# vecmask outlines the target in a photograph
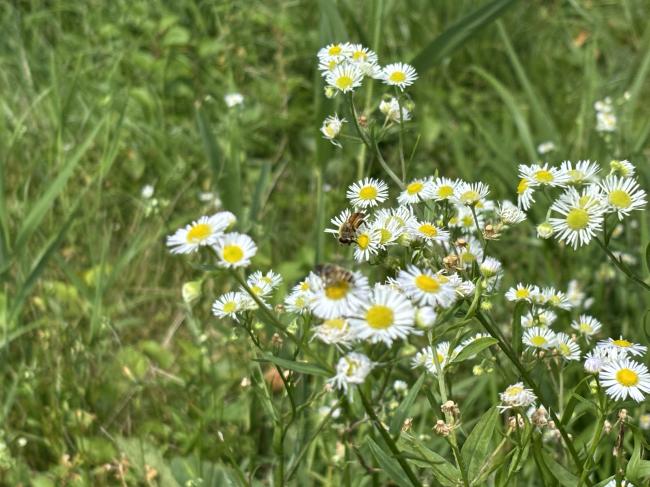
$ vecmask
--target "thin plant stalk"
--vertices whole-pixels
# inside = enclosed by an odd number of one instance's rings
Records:
[[[634,273],[615,256],[605,243],[603,243],[597,236],[595,239],[598,244],[615,266],[625,274],[628,278],[642,287],[646,290],[650,292],[650,285]]]

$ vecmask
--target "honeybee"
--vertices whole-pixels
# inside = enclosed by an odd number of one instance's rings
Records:
[[[357,231],[361,225],[365,223],[365,214],[361,212],[353,212],[348,218],[339,228],[339,242],[343,244],[349,245],[356,241]]]
[[[334,264],[324,264],[316,266],[315,271],[322,279],[326,287],[332,285],[336,285],[342,282],[352,283],[354,279],[353,273],[344,268]]]

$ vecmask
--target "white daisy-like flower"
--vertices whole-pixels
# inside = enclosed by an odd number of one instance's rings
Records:
[[[546,162],[543,166],[538,164],[526,165],[519,165],[519,177],[528,181],[529,185],[533,187],[540,186],[561,187],[566,186],[570,178],[562,169],[555,167],[550,167]]]
[[[407,107],[403,105],[401,106],[402,120],[400,120],[400,102],[395,98],[393,97],[388,100],[382,100],[379,105],[380,112],[384,114],[388,120],[394,123],[400,123],[400,121],[405,122],[411,120],[411,112]]]
[[[507,225],[514,225],[522,222],[526,220],[526,213],[513,204],[509,201],[505,200],[497,206],[497,215],[501,222]]]
[[[597,174],[600,170],[600,167],[595,163],[588,160],[580,160],[575,165],[570,161],[567,160],[562,162],[561,169],[569,178],[568,183],[578,185],[597,182]]]
[[[558,316],[553,312],[549,310],[545,310],[534,314],[530,312],[525,315],[521,317],[521,326],[528,328],[535,326],[543,327],[545,328],[550,326],[554,323]]]
[[[647,350],[647,347],[643,345],[634,343],[622,337],[616,339],[610,338],[598,342],[598,347],[608,350],[616,350],[627,355],[638,356],[645,354]]]
[[[260,277],[260,281],[268,283],[272,288],[277,288],[282,283],[283,279],[281,275],[277,273],[270,269],[268,272]],[[256,275],[260,272],[258,271],[252,275]]]
[[[555,144],[551,141],[547,141],[538,145],[537,150],[537,152],[541,155],[543,155],[553,151],[557,149],[556,148]]]
[[[365,178],[349,186],[346,193],[346,197],[349,199],[353,206],[360,208],[365,208],[372,207],[384,202],[388,197],[388,187],[386,183],[380,180],[369,178]]]
[[[325,320],[319,325],[314,328],[314,338],[315,338],[327,344],[345,346],[343,345],[348,345],[355,340],[348,322],[345,318],[338,317]]]
[[[585,355],[585,360],[583,365],[586,372],[593,374],[595,374],[599,372],[605,364],[611,362],[610,356],[605,349],[600,348],[596,347],[590,351]]]
[[[537,398],[531,389],[525,388],[523,382],[518,382],[518,383],[508,386],[505,391],[499,394],[501,403],[498,407],[499,410],[503,411],[514,408],[523,408],[534,404]]]
[[[378,232],[380,235],[379,246],[387,246],[395,244],[396,242],[405,231],[394,218],[381,218],[376,218],[370,228],[370,232]]]
[[[534,191],[534,187],[527,178],[520,178],[517,188],[517,197],[518,205],[523,211],[527,211],[535,200],[533,197]]]
[[[331,276],[324,278],[312,273],[309,277],[310,288],[312,293],[311,308],[314,315],[322,319],[330,319],[338,317],[346,317],[352,315],[361,305],[367,297],[370,290],[367,277],[358,272],[341,271],[343,272],[333,272]]]
[[[572,306],[568,298],[565,293],[556,289],[552,287],[545,287],[542,291],[543,304],[545,304],[557,308],[565,310],[570,310]]]
[[[379,209],[376,213],[376,220],[382,220],[384,221],[383,225],[387,225],[392,223],[396,223],[401,232],[404,233],[415,224],[418,222],[411,207],[406,205],[403,205],[396,208],[386,209]]]
[[[395,63],[387,65],[383,69],[381,78],[384,82],[386,84],[399,87],[402,91],[406,87],[412,85],[414,81],[418,78],[417,72],[412,66],[405,63]]]
[[[285,306],[287,311],[291,313],[300,314],[308,314],[311,309],[312,294],[308,291],[294,290],[285,298]]]
[[[388,286],[376,285],[369,296],[368,301],[363,304],[356,317],[348,319],[356,336],[362,340],[367,340],[373,343],[383,342],[390,347],[393,341],[406,338],[409,334],[418,333],[413,327],[415,319],[415,309],[409,299],[399,292]]]
[[[479,240],[471,236],[463,245],[455,247],[459,258],[459,264],[465,269],[471,268],[474,263],[478,263],[483,262],[484,252]]]
[[[401,289],[415,302],[421,305],[439,306],[443,308],[449,307],[457,300],[457,296],[455,288],[448,277],[441,272],[435,273],[429,270],[422,270],[413,265],[409,265],[406,270],[400,270],[397,281]]]
[[[238,321],[237,314],[244,310],[244,297],[242,293],[238,292],[228,292],[216,299],[212,306],[212,311],[215,316],[219,318],[231,318]]]
[[[449,224],[451,227],[460,228],[466,233],[472,233],[476,232],[476,221],[481,229],[483,227],[486,221],[482,212],[476,212],[476,219],[472,210],[472,209],[463,205],[456,205],[456,214],[449,220]]]
[[[616,174],[622,177],[629,177],[634,176],[636,170],[634,165],[630,161],[626,160],[612,160],[610,163],[610,174]]]
[[[433,307],[429,306],[424,306],[417,309],[415,318],[415,322],[418,327],[426,329],[433,327],[437,319],[437,314]]]
[[[434,194],[432,185],[430,181],[425,179],[415,179],[408,184],[405,189],[398,198],[399,205],[405,205],[418,203],[422,201],[430,200]]]
[[[378,61],[378,57],[376,53],[368,48],[360,44],[350,44],[346,51],[346,55],[350,62],[355,63],[363,64],[367,63],[376,64]]]
[[[607,212],[616,213],[621,221],[624,216],[628,216],[631,211],[644,209],[647,203],[646,198],[646,192],[640,188],[637,182],[633,179],[624,177],[620,178],[614,175],[608,175],[605,180],[600,183],[600,187],[607,204]]]
[[[167,245],[172,253],[177,254],[185,254],[192,253],[198,250],[200,246],[212,245],[216,243],[230,225],[229,212],[221,212],[210,216],[203,216],[196,221],[177,231],[172,235],[167,237]]]
[[[528,284],[518,283],[516,287],[511,288],[506,292],[505,296],[507,300],[512,301],[525,301],[532,302],[533,298],[540,293],[538,286]]]
[[[469,280],[462,280],[454,286],[457,294],[463,298],[473,298],[475,294],[476,288],[475,284]],[[455,274],[450,277],[452,282],[456,280],[454,277],[459,277]],[[460,278],[457,279],[460,280]]]
[[[435,350],[430,346],[419,351],[412,360],[412,367],[415,368],[422,366],[426,368],[431,374],[436,375],[439,366],[441,372],[445,367],[445,366],[455,358],[458,352],[456,349],[450,350],[450,344],[447,340],[436,344]],[[438,364],[437,368],[436,364],[436,360]]]
[[[550,210],[559,213],[561,217],[549,217],[549,222],[553,227],[555,235],[561,242],[565,242],[576,249],[580,246],[588,244],[591,240],[602,228],[604,209],[600,199],[594,195],[593,190],[586,189],[580,194],[573,187],[569,187],[563,195],[553,203]]]
[[[614,132],[617,127],[617,117],[614,113],[608,112],[597,112],[596,117],[597,124],[596,125],[596,131],[601,132]]]
[[[244,100],[244,96],[241,93],[235,92],[231,93],[228,93],[224,95],[224,100],[228,108],[232,108],[239,105],[243,104]]]
[[[522,338],[522,342],[530,348],[546,350],[554,346],[556,337],[555,332],[548,328],[536,327],[532,327],[525,331]]]
[[[352,210],[345,208],[341,213],[330,220],[330,221],[334,228],[328,228],[324,230],[325,233],[329,233],[333,234],[337,236],[340,234],[341,228],[349,219],[352,214]]]
[[[564,360],[569,361],[575,361],[580,360],[581,355],[581,351],[579,346],[572,337],[565,333],[556,333],[555,342],[555,348],[559,356],[561,356]]]
[[[327,58],[319,59],[318,69],[321,73],[321,76],[326,79],[329,74],[341,63],[345,62],[344,58],[336,57]],[[328,84],[325,88],[325,93],[328,98],[335,96],[339,92],[333,87]]]
[[[432,181],[433,193],[433,198],[437,201],[451,200],[454,199],[458,196],[458,191],[459,181],[446,178],[442,177],[442,178],[439,177]]]
[[[645,398],[645,394],[650,393],[650,374],[646,366],[628,358],[624,358],[603,366],[599,373],[599,380],[605,389],[606,394],[616,400],[624,400],[629,396],[637,402],[642,402]]]
[[[347,63],[343,63],[337,65],[333,70],[326,72],[326,83],[344,93],[350,92],[361,85],[363,78],[363,73],[357,66]]]
[[[225,234],[217,241],[214,247],[218,257],[218,265],[222,267],[231,268],[245,267],[249,265],[251,258],[257,253],[257,247],[252,239],[247,235],[234,232]]]
[[[582,289],[582,287],[577,280],[573,279],[569,281],[567,289],[567,297],[569,301],[573,307],[577,307],[582,305],[586,297],[586,295]]]
[[[278,274],[272,271],[272,270],[265,274],[263,274],[260,270],[256,271],[247,278],[247,283],[251,288],[255,287],[268,289],[268,293],[269,292],[281,284],[283,278]]]
[[[318,59],[343,59],[348,53],[350,49],[349,43],[332,43],[320,49],[317,54]]]
[[[458,185],[457,192],[457,201],[461,204],[467,206],[475,206],[480,202],[484,201],[490,191],[489,186],[481,182],[472,183],[462,182]]]
[[[336,369],[336,375],[328,381],[340,390],[348,391],[348,385],[358,385],[363,383],[374,367],[374,363],[369,358],[363,354],[354,352],[350,352],[339,359]]]
[[[488,278],[493,277],[502,272],[502,263],[498,260],[492,257],[488,256],[479,264],[479,270],[482,276]]]
[[[448,241],[449,237],[449,232],[440,228],[432,222],[428,221],[418,221],[414,219],[411,223],[411,225],[408,230],[413,238],[429,243],[444,243]]]
[[[602,325],[597,319],[593,317],[588,315],[582,314],[575,320],[571,322],[571,327],[584,336],[588,339],[594,335],[600,332]]]
[[[347,121],[344,119],[339,119],[336,113],[335,115],[330,116],[325,119],[321,128],[321,132],[324,138],[328,140],[333,144],[339,147],[341,147],[340,143],[336,141],[336,139],[340,133],[343,125]]]
[[[366,229],[368,230],[363,230],[357,233],[357,237],[355,243],[354,257],[357,262],[365,262],[369,260],[371,256],[376,254],[384,247],[380,244],[382,237],[381,230],[375,229]]]
[[[393,390],[399,394],[403,394],[407,392],[408,388],[408,384],[404,381],[400,380],[395,380],[393,384]]]
[[[257,297],[262,300],[268,297],[273,291],[273,287],[267,282],[263,280],[253,278],[253,276],[249,276],[247,280],[247,284],[251,292]],[[242,287],[242,292],[247,293],[246,289]]]

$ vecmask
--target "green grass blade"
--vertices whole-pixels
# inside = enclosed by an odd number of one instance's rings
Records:
[[[504,13],[517,0],[494,0],[479,8],[461,19],[427,45],[411,62],[418,72],[421,74],[436,65],[458,48],[468,39],[484,27],[488,25]]]

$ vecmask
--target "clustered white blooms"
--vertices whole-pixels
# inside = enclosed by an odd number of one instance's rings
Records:
[[[519,183],[517,187],[518,207],[527,212],[535,201],[535,192],[541,188],[548,196],[551,190],[558,189],[563,190],[550,206],[547,219],[538,225],[537,230],[538,237],[546,239],[552,236],[576,249],[587,244],[603,230],[605,219],[611,214],[616,215],[619,221],[629,216],[632,211],[645,209],[647,202],[647,195],[634,177],[635,167],[628,161],[611,160],[608,174],[603,179],[599,175],[602,169],[597,163],[587,160],[582,160],[575,163],[565,160],[559,167],[546,164],[519,165]]]
[[[596,130],[599,132],[614,132],[617,127],[617,118],[614,112],[612,100],[609,96],[594,103],[594,108],[596,112]]]

